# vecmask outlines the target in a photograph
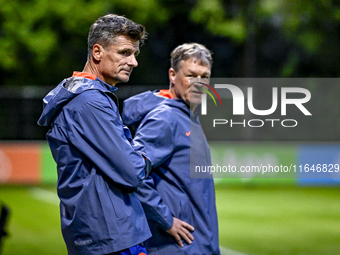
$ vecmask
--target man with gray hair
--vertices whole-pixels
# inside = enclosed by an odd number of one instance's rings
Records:
[[[57,164],[58,177],[57,190],[60,201],[61,227],[69,255],[146,255],[146,249],[141,243],[151,236],[147,221],[141,204],[136,194],[137,187],[147,176],[150,170],[150,162],[144,152],[134,146],[130,132],[127,127],[123,126],[116,104],[117,99],[113,93],[116,89],[115,84],[128,81],[133,68],[138,65],[136,57],[139,52],[140,43],[146,38],[145,27],[122,16],[109,14],[99,18],[91,27],[88,37],[88,57],[87,62],[82,72],[74,72],[72,77],[65,79],[44,98],[44,110],[37,124],[50,127],[47,137],[52,154]]]
[[[203,45],[195,43],[189,43],[178,46],[171,54],[171,67],[169,71],[170,89],[143,93],[124,101],[122,118],[124,123],[128,125],[138,125],[134,139],[139,149],[145,150],[151,161],[153,168],[149,176],[138,189],[137,193],[146,214],[153,236],[144,243],[150,255],[179,254],[193,255],[197,254],[206,255],[220,254],[218,236],[218,227],[213,178],[190,178],[190,170],[193,165],[207,166],[211,165],[209,146],[200,125],[197,113],[197,107],[201,102],[204,84],[208,84],[211,71],[212,62],[211,53]]]

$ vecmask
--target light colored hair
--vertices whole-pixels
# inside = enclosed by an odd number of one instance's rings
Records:
[[[212,63],[212,54],[206,47],[201,44],[195,43],[187,43],[180,45],[173,50],[171,54],[171,68],[172,68],[177,72],[180,68],[180,61],[184,61],[188,59],[192,59],[196,60],[200,62],[200,64],[209,66],[211,69]]]

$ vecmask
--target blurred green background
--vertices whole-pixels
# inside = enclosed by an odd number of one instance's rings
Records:
[[[117,93],[121,103],[125,98],[148,89],[167,88],[170,53],[177,45],[187,42],[202,43],[213,52],[212,77],[283,77],[287,78],[306,77],[340,77],[340,2],[332,0],[145,0],[138,1],[96,0],[0,0],[0,141],[44,140],[46,130],[36,124],[42,109],[42,97],[63,79],[72,75],[72,71],[81,71],[85,65],[87,53],[87,36],[90,26],[99,16],[109,13],[123,15],[145,26],[149,34],[138,58],[139,65],[134,71],[128,84],[120,85]],[[298,187],[294,185],[279,186],[271,185],[234,185],[218,184],[216,189],[220,231],[220,242],[223,247],[223,254],[239,255],[244,254],[292,254],[309,255],[340,254],[340,203],[339,187]],[[4,240],[3,251],[4,255],[57,254],[66,254],[66,249],[61,236],[58,203],[54,186],[21,186],[0,184],[0,200],[10,207],[11,214],[8,226],[9,237]],[[323,94],[324,102],[331,106],[338,101],[339,85],[325,90],[318,88],[312,95]],[[334,130],[339,130],[338,109],[332,109],[330,124]],[[339,142],[340,131],[331,137],[333,142]]]
[[[40,115],[43,97],[64,78],[71,76],[73,71],[82,71],[85,64],[87,53],[87,36],[90,26],[99,16],[109,13],[123,15],[145,25],[149,35],[138,58],[139,66],[134,70],[129,83],[120,85],[117,94],[121,102],[128,97],[148,89],[167,88],[170,53],[178,45],[187,42],[197,42],[206,45],[213,53],[214,63],[212,69],[212,77],[260,77],[264,78],[293,77],[338,77],[340,73],[340,66],[337,62],[340,58],[340,2],[332,0],[155,0],[132,1],[102,0],[14,0],[8,1],[0,0],[0,89],[0,140],[45,140],[46,129],[37,126],[36,122]],[[312,95],[321,94],[325,98],[324,102],[332,106],[336,97],[340,92],[340,86],[334,86],[330,89],[312,91]]]
[[[139,59],[140,66],[135,70],[130,83],[142,85],[151,84],[168,84],[167,73],[170,52],[177,45],[188,41],[203,43],[214,52],[213,76],[220,77],[338,77],[340,72],[338,61],[340,54],[340,2],[332,0],[162,0],[125,1],[107,0],[14,0],[8,1],[0,0],[0,54],[2,58],[0,64],[0,85],[54,85],[71,74],[73,70],[82,70],[86,60],[87,34],[90,26],[100,15],[111,13],[123,15],[145,25],[150,36],[142,50]]]

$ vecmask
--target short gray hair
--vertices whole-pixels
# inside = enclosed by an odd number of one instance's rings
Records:
[[[171,68],[173,68],[176,72],[180,69],[179,65],[180,61],[184,61],[190,58],[198,60],[202,65],[208,65],[211,69],[212,63],[212,54],[206,47],[201,44],[195,43],[186,43],[177,47],[172,51],[171,56]]]
[[[133,40],[140,41],[141,45],[147,37],[147,34],[143,25],[135,23],[135,22],[123,16],[119,16],[114,14],[108,14],[97,19],[91,27],[89,32],[88,39],[88,58],[92,57],[92,52],[93,46],[97,43],[104,47],[105,50],[109,46],[115,42],[115,38],[120,35],[124,35],[127,36]]]

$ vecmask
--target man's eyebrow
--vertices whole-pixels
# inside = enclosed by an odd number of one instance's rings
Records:
[[[197,74],[197,72],[193,70],[189,69],[188,68],[188,72],[192,74]],[[210,72],[204,72],[203,75],[210,75]]]
[[[137,51],[135,48],[131,47],[125,47],[117,50],[120,52],[126,52],[124,51],[136,52],[133,54],[139,54],[140,52],[139,48]]]

